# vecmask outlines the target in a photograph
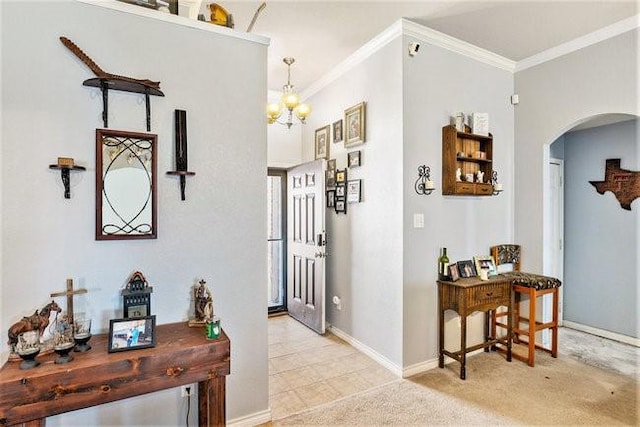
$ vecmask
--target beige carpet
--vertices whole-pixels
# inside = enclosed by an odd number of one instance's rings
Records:
[[[623,375],[614,371],[586,365],[570,357],[554,359],[545,353],[536,352],[536,368],[531,368],[518,360],[508,363],[501,354],[493,352],[471,356],[467,362],[467,381],[459,380],[457,363],[448,364],[444,369],[434,369],[409,379],[401,380],[313,409],[282,419],[273,421],[273,425],[522,425],[640,425],[638,410],[639,383],[637,377]]]

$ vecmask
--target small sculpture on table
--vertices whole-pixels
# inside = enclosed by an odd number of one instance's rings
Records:
[[[36,310],[32,316],[24,317],[19,321],[13,324],[8,331],[8,343],[14,356],[13,359],[18,359],[15,355],[16,350],[16,346],[19,342],[19,336],[25,332],[34,331],[34,330],[38,332],[38,339],[41,340],[43,334],[50,321],[49,318],[52,312],[56,312],[56,315],[61,312],[61,308],[53,300],[40,310]]]
[[[54,338],[53,349],[59,355],[55,360],[55,364],[62,364],[67,363],[73,360],[73,357],[70,353],[73,349],[75,345],[72,333],[72,328],[67,319],[65,318],[57,322],[55,330],[53,334]]]
[[[200,280],[198,285],[194,289],[194,297],[195,319],[189,321],[189,326],[201,326],[205,325],[207,321],[213,318],[213,299],[210,290],[205,286],[207,281]]]

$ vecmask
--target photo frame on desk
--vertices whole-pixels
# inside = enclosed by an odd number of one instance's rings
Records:
[[[498,274],[496,266],[494,260],[492,256],[474,256],[473,259],[477,274],[480,274],[480,269],[488,269],[488,276],[494,276]]]
[[[449,265],[449,276],[451,277],[451,281],[457,281],[460,277],[457,264],[455,263],[453,263]]]
[[[137,318],[111,319],[110,322],[108,341],[108,353],[155,347],[156,343],[156,315]]]
[[[457,261],[457,267],[461,278],[468,278],[477,276],[476,270],[474,264],[472,260]]]

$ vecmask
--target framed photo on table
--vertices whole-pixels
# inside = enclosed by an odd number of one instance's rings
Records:
[[[329,153],[330,145],[329,147],[330,131],[330,127],[331,126],[327,125],[321,128],[320,128],[315,131],[315,159],[329,159]]]
[[[465,260],[463,261],[458,261],[457,264],[458,269],[460,277],[463,278],[467,278],[474,277],[477,275],[474,264],[471,260]]]
[[[139,318],[111,319],[110,322],[108,341],[108,353],[154,347],[156,344],[156,334],[155,330],[156,322],[156,317],[154,315]]]
[[[455,263],[453,263],[449,265],[449,276],[451,277],[451,281],[457,281],[460,277],[457,264]]]
[[[494,276],[498,274],[496,266],[494,260],[492,256],[474,256],[473,259],[477,274],[480,274],[481,269],[486,269],[488,272],[488,276]]]

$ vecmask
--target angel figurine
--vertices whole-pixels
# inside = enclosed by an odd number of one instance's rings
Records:
[[[200,279],[199,285],[195,290],[195,313],[196,321],[205,321],[213,318],[213,300],[212,295],[210,291],[205,285],[206,281]]]
[[[481,183],[483,183],[484,172],[483,172],[479,170],[478,169],[477,174],[476,172],[477,178],[476,182]]]
[[[461,168],[457,168],[456,173],[456,181],[460,182],[461,181],[463,180],[461,178],[462,174]]]

